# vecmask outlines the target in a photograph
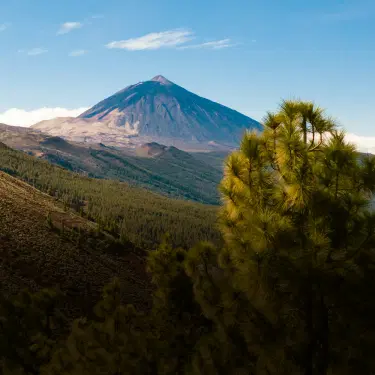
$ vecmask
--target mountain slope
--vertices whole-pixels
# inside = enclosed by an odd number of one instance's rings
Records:
[[[50,197],[30,186],[0,171],[0,282],[2,286],[2,293],[10,294],[25,288],[33,290],[58,286],[66,295],[68,310],[75,315],[85,311],[99,298],[102,287],[115,276],[119,277],[125,289],[124,299],[139,305],[147,304],[150,285],[144,269],[144,259],[131,251],[131,247],[122,247],[121,255],[115,255],[108,251],[114,243],[110,236],[98,234],[95,224],[69,211],[64,211],[63,206]]]
[[[114,150],[90,150],[90,154],[100,166],[100,174],[94,172],[93,175],[126,181],[172,197],[183,198],[209,204],[218,204],[219,200],[219,196],[217,187],[222,177],[221,172],[213,169],[207,164],[197,159],[193,156],[172,146],[162,150],[159,154],[149,157],[141,157],[134,155],[126,155],[122,152]]]
[[[168,145],[173,145],[177,142],[183,142],[187,144],[204,144],[207,148],[215,144],[230,146],[238,144],[245,129],[254,129],[261,130],[261,125],[256,121],[234,110],[199,96],[171,82],[164,77],[158,76],[151,80],[131,85],[100,102],[75,119],[58,119],[47,121],[34,125],[33,129],[38,129],[52,135],[60,135],[68,139],[92,142],[104,141],[102,143],[121,145],[154,141]]]
[[[186,201],[171,199],[125,183],[109,180],[98,180],[85,177],[26,154],[22,152],[3,147],[0,151],[0,169],[29,183],[41,190],[63,201],[66,207],[71,207],[85,216],[99,223],[101,228],[113,234],[126,243],[130,241],[139,247],[154,248],[159,244],[166,232],[170,233],[172,242],[177,246],[190,247],[199,241],[206,240],[220,242],[221,238],[215,227],[217,208],[213,206],[204,205]]]
[[[32,128],[28,128],[16,126],[12,126],[0,123],[0,142],[1,142],[12,148],[21,149],[25,151],[39,149],[40,143],[46,139],[46,135],[37,130],[33,130]]]
[[[231,153],[228,151],[214,151],[210,152],[198,152],[194,153],[194,157],[199,160],[212,167],[222,172],[224,168],[225,161],[228,156]]]
[[[196,95],[173,83],[160,75],[149,81],[130,86],[106,99],[79,116],[79,118],[109,121],[112,125],[126,127],[131,135],[142,135],[154,137],[165,137],[178,138],[188,141],[209,141],[213,140],[225,143],[237,143],[240,139],[244,129],[253,127],[261,129],[257,122],[240,113],[222,105]]]
[[[107,147],[102,144],[86,144],[69,142],[59,137],[46,135],[31,129],[0,125],[0,140],[9,146],[26,152],[73,171],[85,174],[91,177],[115,179],[123,181],[174,197],[187,199],[210,204],[217,204],[219,200],[217,186],[222,176],[222,172],[214,169],[202,160],[197,159],[194,155],[182,151],[172,146],[168,147],[153,143],[142,145],[133,149],[122,149]]]

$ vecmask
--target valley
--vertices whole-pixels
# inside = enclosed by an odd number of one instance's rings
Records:
[[[164,146],[154,143],[142,145],[133,149],[112,147],[101,144],[90,144],[67,141],[59,137],[49,136],[29,128],[13,127],[0,124],[0,140],[9,146],[61,166],[69,170],[94,178],[114,179],[127,182],[135,186],[140,186],[170,197],[181,198],[208,204],[219,204],[217,186],[222,176],[222,170],[219,162],[213,169],[207,153],[189,153],[178,149],[172,146]],[[225,152],[221,156],[223,162]],[[208,157],[206,162],[204,156]]]

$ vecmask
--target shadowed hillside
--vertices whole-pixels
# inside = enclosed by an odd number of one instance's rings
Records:
[[[97,225],[69,211],[64,211],[63,206],[54,199],[30,186],[0,171],[0,282],[4,293],[13,293],[24,288],[35,290],[46,287],[58,287],[66,294],[69,311],[89,308],[99,296],[103,286],[115,276],[119,276],[125,288],[124,298],[138,305],[147,304],[149,284],[144,269],[144,261],[140,254],[136,254],[134,246],[118,244],[111,236],[98,233]]]

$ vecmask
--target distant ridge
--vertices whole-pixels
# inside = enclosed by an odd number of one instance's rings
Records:
[[[20,150],[70,170],[84,175],[98,178],[115,179],[128,182],[134,185],[144,187],[150,190],[176,198],[182,198],[209,204],[219,204],[217,186],[222,176],[222,169],[213,168],[205,162],[204,157],[196,158],[191,154],[180,150],[172,146],[167,146],[154,142],[140,144],[133,149],[108,146],[104,144],[96,144],[78,143],[66,140],[60,137],[47,135],[33,129],[0,125],[0,141],[12,148]],[[0,143],[0,151],[2,147]]]

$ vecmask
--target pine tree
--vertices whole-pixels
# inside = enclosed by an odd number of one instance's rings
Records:
[[[157,373],[167,375],[188,373],[191,361],[201,337],[211,330],[211,322],[203,313],[194,293],[193,282],[186,269],[187,256],[189,252],[183,249],[172,247],[169,235],[165,237],[163,241],[157,250],[151,253],[148,260],[148,268],[151,274],[155,289],[153,300],[152,321],[155,333],[158,338],[158,343],[153,347],[157,354]]]
[[[90,321],[85,318],[78,319],[74,321],[71,332],[65,343],[55,352],[50,363],[42,368],[42,374],[55,375],[85,375],[106,374],[110,375],[127,374],[137,375],[152,373],[154,351],[149,348],[152,336],[152,331],[148,318],[144,313],[140,313],[131,305],[125,306],[121,304],[121,289],[119,281],[116,279],[104,288],[102,300],[96,306],[94,310],[96,318]]]
[[[261,350],[257,350],[257,363],[262,365],[269,374],[281,374],[287,366],[294,367],[297,373],[309,375],[335,373],[343,374],[374,369],[375,363],[362,355],[373,347],[374,325],[370,319],[366,321],[368,332],[363,321],[365,311],[374,313],[375,305],[366,296],[375,285],[370,273],[374,263],[375,217],[369,206],[375,189],[375,161],[373,157],[363,157],[356,153],[354,146],[345,141],[344,133],[338,130],[333,120],[312,103],[284,101],[278,113],[269,113],[264,121],[265,129],[262,134],[251,132],[245,134],[239,150],[230,155],[226,163],[224,179],[221,184],[224,205],[220,215],[222,232],[229,250],[221,256],[232,268],[231,283],[273,328],[275,333],[273,341],[278,343],[277,349],[265,341]]]
[[[2,297],[0,301],[0,357],[2,365],[2,373],[7,374],[39,374],[39,369],[42,364],[47,363],[50,359],[56,343],[56,336],[64,325],[65,319],[61,312],[60,299],[60,293],[50,290],[43,290],[34,294],[24,291],[15,296],[8,298]]]

